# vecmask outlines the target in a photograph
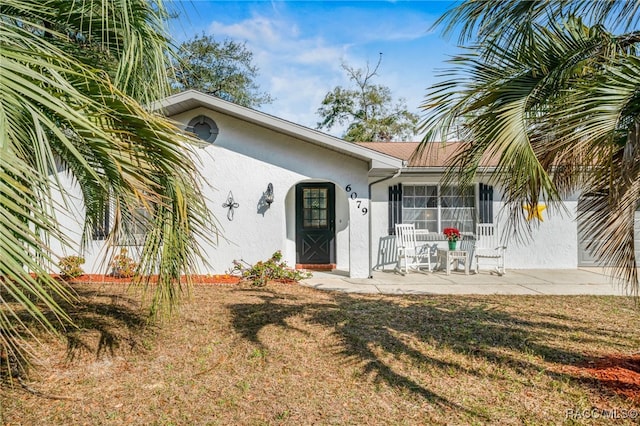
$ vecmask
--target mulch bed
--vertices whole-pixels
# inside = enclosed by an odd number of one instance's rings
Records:
[[[70,280],[71,282],[94,283],[116,283],[130,284],[132,279],[129,277],[117,277],[112,275],[96,274],[84,274]],[[235,284],[239,283],[241,279],[240,277],[226,274],[220,274],[214,275],[209,274],[205,275],[192,275],[191,278],[193,283],[198,284]],[[153,276],[151,278],[151,282],[157,282],[157,277]],[[183,277],[182,281],[185,282],[187,278]]]
[[[570,374],[580,378],[592,380],[607,389],[618,395],[623,396],[640,404],[640,354],[629,355],[619,354],[612,354],[602,357],[594,358],[578,366],[564,366],[561,368],[562,372]]]

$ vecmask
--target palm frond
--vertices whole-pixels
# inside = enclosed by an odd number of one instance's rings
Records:
[[[637,22],[638,2],[506,2],[490,1],[466,1],[441,18],[441,23],[448,23],[447,31],[459,28],[463,41],[476,33],[478,41],[470,47],[470,52],[452,59],[453,70],[447,71],[452,78],[431,87],[423,107],[427,111],[422,128],[426,132],[420,150],[427,149],[435,141],[450,136],[456,128],[462,140],[469,142],[469,149],[454,160],[445,179],[472,182],[482,159],[489,156],[500,159],[493,178],[504,190],[503,198],[510,211],[515,234],[521,219],[523,203],[536,204],[539,200],[561,208],[561,196],[579,191],[586,195],[581,204],[587,209],[579,214],[585,231],[595,239],[588,249],[604,262],[614,266],[613,276],[627,283],[631,291],[638,294],[638,281],[633,248],[633,217],[638,205],[638,169],[640,165],[636,147],[640,80],[636,47],[640,39],[635,32],[614,36],[601,24],[610,19],[620,25],[624,22]],[[589,27],[577,16],[580,12],[584,15]]]
[[[122,217],[132,217],[141,206],[146,212],[151,227],[140,265],[140,272],[160,274],[161,278],[152,301],[152,311],[157,312],[176,303],[180,287],[180,275],[194,273],[203,259],[199,244],[211,240],[216,228],[200,190],[201,177],[195,164],[194,142],[164,117],[146,110],[138,101],[147,103],[166,93],[167,51],[170,47],[165,36],[163,22],[165,10],[161,1],[133,0],[62,1],[5,0],[0,11],[0,128],[3,138],[0,148],[0,211],[5,225],[0,230],[0,304],[0,345],[18,357],[24,348],[20,336],[28,327],[11,303],[16,303],[37,321],[55,331],[55,324],[43,313],[51,310],[58,322],[69,323],[69,318],[55,299],[70,300],[73,296],[64,285],[52,279],[49,274],[62,253],[52,252],[50,241],[59,241],[64,251],[78,250],[76,243],[68,240],[58,221],[58,214],[70,217],[84,224],[83,246],[90,240],[93,227],[102,217],[104,205],[114,199],[118,216],[107,240],[112,247],[131,232]],[[74,211],[74,202],[84,206],[84,216]],[[72,180],[81,194],[80,201],[69,184]]]

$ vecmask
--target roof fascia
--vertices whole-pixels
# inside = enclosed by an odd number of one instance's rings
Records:
[[[403,175],[410,174],[440,174],[444,173],[449,169],[446,167],[407,167],[403,169]],[[480,167],[477,169],[477,173],[491,173],[495,172],[496,168],[494,167]]]

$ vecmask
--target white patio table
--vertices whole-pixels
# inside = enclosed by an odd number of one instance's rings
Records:
[[[469,276],[469,256],[467,250],[450,250],[447,248],[437,248],[437,257],[439,264],[439,269],[446,269],[446,275],[450,275],[451,265],[455,263],[455,269],[458,269],[460,260],[464,261],[464,266],[465,274]]]

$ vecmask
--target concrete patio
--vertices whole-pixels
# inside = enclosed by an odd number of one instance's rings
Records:
[[[393,271],[378,271],[373,274],[373,278],[353,279],[338,271],[328,272],[313,272],[313,277],[302,281],[300,284],[318,289],[356,293],[379,294],[471,294],[536,295],[612,295],[623,296],[627,294],[624,288],[611,281],[602,268],[578,268],[580,269],[528,270],[508,270],[504,276],[493,275],[486,271],[482,271],[478,274],[455,271],[448,276],[443,272],[422,273],[414,272],[403,276]]]

